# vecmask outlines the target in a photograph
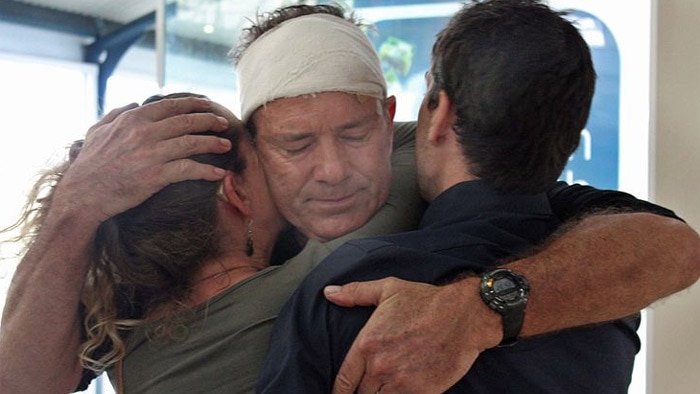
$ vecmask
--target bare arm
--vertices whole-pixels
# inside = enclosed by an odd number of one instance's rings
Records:
[[[563,234],[544,250],[533,257],[511,263],[508,267],[527,276],[533,287],[527,309],[522,335],[530,336],[570,327],[616,319],[636,312],[663,298],[691,286],[700,276],[700,237],[691,227],[681,221],[644,213],[635,214],[599,215],[590,217]]]
[[[82,371],[78,358],[81,318],[78,312],[83,283],[88,267],[92,238],[101,222],[142,202],[167,184],[188,179],[218,180],[223,176],[220,170],[182,158],[198,153],[228,151],[230,142],[216,137],[184,136],[189,133],[210,130],[225,130],[227,121],[210,113],[191,113],[206,111],[210,105],[207,101],[199,99],[165,100],[137,108],[134,104],[114,111],[90,129],[81,152],[55,188],[52,204],[40,230],[18,267],[10,288],[0,330],[0,393],[17,393],[71,392],[78,385]]]
[[[694,230],[679,220],[643,213],[590,216],[572,227],[553,241],[540,253],[507,265],[511,269],[527,277],[531,285],[530,301],[527,308],[522,336],[532,336],[570,327],[611,320],[635,313],[657,300],[688,287],[700,277],[700,238]],[[328,300],[343,306],[378,305],[377,309],[352,346],[337,377],[334,392],[349,393],[359,386],[359,393],[392,392],[441,392],[450,387],[465,374],[482,351],[497,345],[502,337],[500,316],[485,306],[479,295],[479,278],[469,278],[441,287],[392,279],[361,283],[357,282],[326,292]]]
[[[0,392],[16,392],[39,393],[51,386],[59,392],[69,392],[77,386],[82,370],[78,361],[78,347],[80,343],[80,331],[78,309],[82,285],[87,267],[89,243],[95,230],[94,223],[82,221],[79,216],[66,211],[65,215],[53,215],[47,219],[45,227],[17,268],[9,291],[0,329]]]

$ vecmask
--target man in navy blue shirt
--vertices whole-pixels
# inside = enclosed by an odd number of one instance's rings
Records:
[[[574,26],[549,8],[534,1],[491,0],[464,7],[438,36],[428,79],[428,91],[420,110],[416,143],[419,181],[422,194],[430,204],[418,231],[386,237],[349,242],[326,259],[304,282],[278,317],[268,357],[259,381],[259,392],[319,393],[345,389],[335,379],[347,354],[373,345],[369,342],[352,345],[375,308],[341,308],[326,301],[323,292],[327,285],[394,277],[393,281],[421,281],[434,287],[461,281],[449,300],[413,312],[418,315],[476,305],[479,310],[466,321],[456,312],[454,326],[461,336],[453,348],[474,350],[455,365],[445,365],[445,375],[428,377],[430,390],[478,393],[626,393],[639,343],[636,331],[640,321],[636,311],[601,309],[599,314],[589,312],[619,295],[613,285],[607,294],[581,294],[582,298],[554,300],[540,297],[557,286],[567,287],[540,264],[528,264],[527,254],[550,237],[561,225],[546,196],[578,144],[580,132],[586,124],[596,79],[588,47]],[[373,393],[412,390],[384,383],[378,374],[360,384],[359,392]],[[385,335],[399,337],[415,327],[389,327]],[[586,282],[586,264],[579,262],[566,268],[582,273],[577,278]],[[527,319],[527,311],[545,315],[550,317],[534,324]],[[445,363],[453,364],[455,349],[443,348]],[[576,308],[585,308],[589,321],[580,322]],[[412,391],[426,386],[422,376]],[[640,296],[640,308],[652,301]],[[440,356],[425,363],[438,363]],[[628,313],[630,317],[612,320]],[[357,382],[345,382],[349,388]]]

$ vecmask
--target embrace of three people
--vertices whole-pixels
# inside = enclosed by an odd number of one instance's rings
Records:
[[[288,6],[259,17],[233,53],[241,90],[241,120],[222,105],[190,92],[156,97],[112,111],[72,145],[67,161],[44,175],[19,224],[26,224],[28,246],[11,284],[0,330],[0,393],[40,393],[80,391],[105,370],[117,391],[127,393],[199,392],[204,393],[258,392],[271,393],[508,392],[624,393],[630,382],[634,358],[639,348],[639,311],[655,301],[692,285],[700,275],[700,237],[671,211],[623,193],[557,182],[587,120],[596,80],[589,49],[574,25],[536,0],[487,0],[464,6],[436,38],[426,79],[427,91],[416,122],[394,123],[396,100],[388,95],[378,56],[356,20],[336,6]]]

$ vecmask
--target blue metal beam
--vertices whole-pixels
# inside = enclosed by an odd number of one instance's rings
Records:
[[[102,37],[97,38],[94,42],[86,46],[84,50],[84,61],[98,65],[97,108],[99,118],[104,114],[104,105],[107,85],[107,81],[114,71],[118,63],[129,48],[136,42],[148,31],[154,28],[155,20],[155,12],[152,12]]]
[[[135,44],[150,48],[154,47],[154,35],[152,31],[155,24],[155,11],[143,16],[126,25],[103,19],[76,14],[18,2],[13,0],[0,0],[0,20],[12,23],[30,26],[87,37],[94,37],[94,42],[84,47],[83,61],[98,65],[98,86],[97,109],[99,117],[103,115],[107,81],[128,49]],[[168,40],[169,51],[181,53],[204,60],[220,61],[222,54],[226,54],[230,48],[226,46],[192,38],[170,36]],[[166,6],[166,14],[171,17],[176,11],[176,3],[172,2]]]
[[[97,104],[98,118],[104,114],[104,105],[107,85],[107,81],[114,71],[119,62],[128,49],[148,32],[154,28],[156,16],[156,12],[154,11],[139,18],[102,37],[97,38],[93,43],[85,47],[84,56],[84,61],[98,65],[98,89]],[[166,16],[172,16],[176,11],[176,3],[171,3],[166,6]]]

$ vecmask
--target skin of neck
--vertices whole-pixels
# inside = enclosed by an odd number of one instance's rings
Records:
[[[417,149],[421,149],[417,157],[417,162],[421,194],[426,201],[430,202],[445,191],[458,183],[480,179],[471,172],[472,167],[469,161],[464,155],[462,148],[454,129],[456,118],[455,109],[444,91],[440,91],[437,108],[432,109],[422,108],[421,115],[427,118],[419,121],[427,131],[417,133],[417,138],[424,139],[417,142]]]
[[[268,267],[272,250],[277,234],[270,230],[261,228],[253,220],[251,229],[253,236],[253,256],[248,256],[246,252],[248,238],[247,231],[247,224],[250,219],[226,204],[220,204],[219,217],[220,249],[221,253],[216,257],[203,261],[193,277],[193,289],[190,302],[195,305],[205,301],[224,290]]]

